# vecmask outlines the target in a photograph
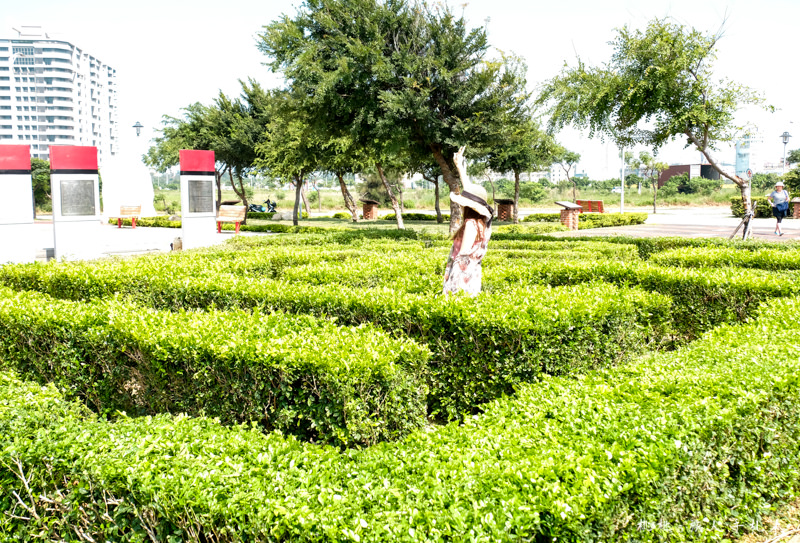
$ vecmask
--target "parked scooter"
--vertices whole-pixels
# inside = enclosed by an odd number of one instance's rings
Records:
[[[251,212],[261,212],[259,213],[269,212],[273,213],[276,212],[276,203],[272,202],[268,199],[263,203],[266,205],[250,204],[247,209]]]

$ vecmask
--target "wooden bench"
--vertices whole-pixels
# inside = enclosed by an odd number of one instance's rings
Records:
[[[588,212],[593,212],[604,213],[603,201],[589,200],[576,200],[575,203],[581,206],[581,213]]]
[[[117,222],[118,228],[122,227],[123,218],[131,218],[132,228],[136,229],[136,221],[139,217],[141,213],[141,205],[137,206],[121,206],[118,216],[112,218],[117,218]]]
[[[220,234],[222,230],[222,222],[231,222],[235,223],[235,233],[239,234],[240,224],[245,218],[246,208],[243,206],[221,205],[216,218],[217,224],[217,230]]]

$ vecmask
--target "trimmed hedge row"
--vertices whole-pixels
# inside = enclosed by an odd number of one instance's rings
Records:
[[[402,217],[404,221],[436,221],[438,217],[434,214],[418,213],[403,213]],[[396,213],[391,213],[380,217],[381,220],[392,221],[396,220]],[[443,220],[447,223],[450,219],[450,214],[442,214]]]
[[[368,325],[355,328],[342,327],[309,316],[261,315],[237,311],[196,313],[155,311],[116,301],[86,304],[56,300],[42,294],[13,292],[0,289],[0,365],[13,368],[42,383],[53,382],[100,413],[113,413],[118,410],[137,415],[170,412],[215,416],[225,423],[255,422],[267,430],[277,429],[305,439],[343,445],[368,445],[402,436],[425,423],[427,392],[424,383],[428,350],[408,340],[394,339]]]
[[[502,225],[493,227],[493,236],[497,235],[534,234],[541,234],[564,231],[568,231],[568,228],[562,224],[548,223],[542,223],[540,224],[518,224]]]
[[[168,216],[158,216],[154,217],[142,217],[137,219],[137,227],[149,227],[172,228],[181,228],[181,221],[171,221]],[[121,220],[123,226],[132,226],[132,220],[129,218],[125,218]],[[114,225],[118,224],[117,219],[111,217],[107,222]]]
[[[665,251],[651,256],[650,261],[663,266],[673,266],[693,268],[708,268],[725,267],[750,268],[779,271],[784,270],[800,270],[800,251],[775,250],[770,248],[763,248],[752,250],[744,250],[728,247],[702,249],[692,248],[684,248]]]
[[[579,216],[579,229],[592,228],[610,227],[643,224],[648,218],[648,213],[628,213],[581,213]],[[521,221],[526,222],[551,222],[556,223],[560,222],[560,213],[535,213],[527,216]]]
[[[500,395],[512,393],[516,384],[534,379],[541,373],[567,373],[612,364],[643,349],[648,342],[658,342],[668,331],[670,304],[669,297],[606,285],[582,285],[558,289],[539,286],[507,289],[503,292],[483,294],[476,298],[417,295],[382,287],[358,289],[332,289],[328,283],[320,285],[268,279],[263,276],[216,273],[177,276],[165,269],[130,266],[114,273],[91,272],[89,266],[17,266],[2,270],[2,280],[13,288],[38,290],[58,298],[81,300],[123,294],[144,305],[164,309],[251,309],[331,316],[348,325],[372,323],[398,337],[409,337],[427,344],[432,352],[429,374],[429,411],[437,416],[457,417]]]
[[[689,247],[703,248],[708,247],[729,247],[744,250],[756,250],[764,248],[768,248],[778,251],[790,251],[800,249],[800,243],[792,241],[788,242],[761,241],[753,240],[744,241],[740,240],[729,240],[721,238],[687,238],[679,237],[637,238],[621,235],[619,236],[587,236],[570,238],[570,241],[577,243],[594,242],[613,243],[627,245],[635,245],[638,249],[640,258],[646,260],[656,253],[676,248]],[[553,241],[553,237],[531,235],[505,236],[501,238],[520,241]],[[495,242],[494,236],[490,244]]]
[[[550,260],[540,262],[536,267],[527,264],[486,269],[484,273],[486,287],[503,289],[503,282],[510,285],[527,284],[567,285],[595,281],[636,286],[645,290],[670,296],[674,301],[671,318],[675,329],[682,335],[690,339],[722,323],[747,321],[759,304],[767,300],[799,292],[796,273],[788,272],[781,274],[750,270],[718,268],[698,270],[685,268],[669,268],[646,263],[621,261],[615,262],[592,261],[582,262]]]
[[[613,227],[619,226],[644,224],[648,217],[648,213],[605,213],[601,214],[595,213],[582,213],[579,217],[579,229]]]
[[[72,539],[75,529],[97,540],[134,541],[161,540],[237,542],[278,541],[560,541],[682,541],[715,542],[732,537],[798,491],[800,423],[800,299],[772,302],[752,324],[720,327],[692,346],[677,352],[647,357],[626,368],[592,372],[581,378],[549,378],[520,388],[516,396],[488,405],[485,414],[430,431],[414,432],[406,441],[342,453],[242,427],[223,428],[209,420],[164,416],[106,422],[63,400],[53,387],[38,387],[0,372],[0,506],[9,515],[0,516],[0,529],[12,539]]]

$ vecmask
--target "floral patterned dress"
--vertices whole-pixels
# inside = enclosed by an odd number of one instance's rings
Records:
[[[482,273],[481,262],[486,253],[489,239],[491,235],[491,224],[485,228],[483,237],[477,236],[471,249],[460,256],[463,238],[463,229],[454,240],[452,248],[446,266],[444,278],[444,294],[460,292],[464,292],[471,296],[477,296],[481,290]]]

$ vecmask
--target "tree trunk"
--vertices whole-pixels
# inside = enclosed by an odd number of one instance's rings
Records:
[[[310,219],[310,211],[309,204],[307,196],[305,189],[305,182],[301,183],[301,190],[302,200],[306,213]]]
[[[221,204],[222,193],[221,188],[221,178],[224,173],[224,169],[222,172],[215,170],[215,177],[217,193],[216,209],[217,213]]]
[[[657,212],[656,206],[657,196],[658,186],[658,182],[657,180],[652,183],[654,195],[653,200],[653,213],[656,214]]]
[[[515,182],[514,202],[513,217],[513,223],[517,225],[519,221],[518,218],[519,197],[520,189],[520,176],[519,171],[515,170],[514,172]]]
[[[358,222],[358,212],[356,204],[352,196],[349,191],[343,178],[343,174],[337,172],[336,174],[339,182],[345,206],[351,214],[353,222]]]
[[[459,177],[450,166],[442,151],[441,146],[435,145],[431,145],[431,149],[434,157],[442,172],[442,177],[444,181],[448,186],[452,194],[460,194],[461,190],[461,181]],[[451,215],[449,229],[451,235],[455,234],[460,226],[461,220],[461,210],[460,206],[451,200],[450,205],[450,213]]]
[[[749,180],[740,186],[741,196],[745,211],[750,210],[752,205],[751,192],[751,181]],[[755,216],[755,213],[752,214]]]
[[[723,171],[711,154],[707,147],[700,142],[691,131],[686,131],[685,133],[690,141],[695,145],[696,149],[704,155],[708,162],[719,174],[735,183],[740,189],[743,206],[746,214],[750,210],[752,205],[751,196],[751,184],[750,180],[745,180],[735,175],[731,175]]]
[[[569,176],[568,179],[573,185],[573,202],[576,202],[576,195],[577,183],[573,181],[572,180]]]
[[[396,217],[396,221],[398,229],[401,230],[405,229],[402,215],[402,211],[399,206],[398,201],[393,192],[385,176],[384,172],[380,163],[376,163],[376,168],[384,186],[390,198]]]
[[[399,179],[397,187],[398,187],[399,201],[399,205],[401,210],[405,210],[404,201],[404,193],[403,191],[404,187],[402,179]]]
[[[314,189],[316,190],[318,199],[318,210],[321,215],[322,210],[321,199],[321,194],[319,189],[318,182],[314,184]]]
[[[234,178],[230,169],[228,171],[231,182],[232,189],[233,189],[235,194],[241,199],[245,208],[245,217],[241,224],[246,224],[246,222],[248,211],[248,201],[246,195],[243,178],[237,174],[235,182]]]
[[[440,205],[440,195],[439,180],[437,175],[433,182],[434,186],[435,194],[435,208],[436,214],[437,220],[438,225],[443,223],[443,216],[441,212]]]
[[[298,217],[301,213],[301,205],[302,191],[303,181],[296,177],[294,182],[296,194],[295,195],[295,201],[293,209],[293,225],[298,227]]]

